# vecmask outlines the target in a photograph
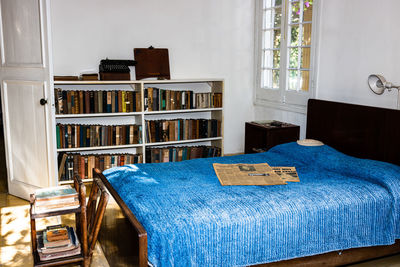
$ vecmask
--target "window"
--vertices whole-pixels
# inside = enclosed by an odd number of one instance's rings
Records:
[[[263,100],[283,104],[306,105],[307,99],[311,97],[313,91],[312,84],[314,45],[313,38],[313,19],[315,11],[315,3],[318,0],[258,0],[257,13],[257,42],[256,51],[257,61],[256,96],[257,100]]]

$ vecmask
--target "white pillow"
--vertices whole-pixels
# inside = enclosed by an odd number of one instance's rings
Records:
[[[302,139],[304,140],[299,140],[298,139],[297,144],[304,146],[320,146],[324,145],[324,143],[320,141],[312,139]]]

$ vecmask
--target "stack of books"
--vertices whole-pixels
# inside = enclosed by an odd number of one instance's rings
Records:
[[[35,195],[35,200],[34,204],[35,212],[39,214],[39,213],[43,213],[63,210],[70,209],[78,208],[80,205],[79,201],[78,194],[75,189],[68,185],[53,187],[36,190]]]
[[[49,226],[44,230],[37,233],[38,252],[40,260],[43,261],[65,257],[77,255],[81,253],[81,247],[74,228],[64,225],[56,225],[54,226]]]

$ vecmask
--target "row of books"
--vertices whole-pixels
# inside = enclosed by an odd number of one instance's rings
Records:
[[[52,226],[49,226],[44,230],[38,232],[36,238],[37,236],[37,248],[40,260],[44,261],[77,255],[81,253],[81,247],[74,228],[64,225],[56,225]]]
[[[198,158],[217,157],[221,156],[221,148],[213,146],[187,146],[185,147],[170,147],[148,148],[146,150],[146,162],[149,163],[170,162],[174,162]]]
[[[222,93],[195,93],[192,91],[184,91],[161,89],[153,87],[145,88],[144,94],[145,104],[145,110],[149,111],[172,110],[188,109],[205,108],[218,108],[222,107]]]
[[[143,162],[143,158],[142,154],[127,154],[129,153],[121,154],[85,154],[85,155],[78,153],[59,153],[59,170],[61,173],[60,177],[60,181],[65,181],[72,180],[74,173],[78,173],[82,179],[88,179],[93,178],[93,169],[97,168],[103,171],[107,169],[128,164],[134,164]]]
[[[56,114],[79,114],[102,113],[129,112],[141,112],[141,92],[119,90],[107,91],[95,90],[97,91],[87,90],[63,90],[60,88],[54,88]]]
[[[214,119],[209,120],[207,119],[177,119],[173,120],[149,120],[145,121],[146,125],[146,137],[148,142],[163,142],[172,141],[187,140],[204,138],[217,137],[221,136],[221,121]]]
[[[106,146],[110,146],[132,144],[138,144],[142,143],[141,136],[141,125],[91,125],[69,124],[57,124],[56,128],[57,148],[76,148],[83,147]]]

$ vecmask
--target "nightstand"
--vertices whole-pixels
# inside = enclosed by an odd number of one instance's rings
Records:
[[[295,141],[299,140],[300,126],[295,125],[287,123],[276,121],[256,121],[252,122],[246,122],[245,127],[245,154],[254,153],[266,151],[275,146],[279,144]]]

